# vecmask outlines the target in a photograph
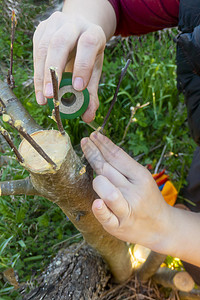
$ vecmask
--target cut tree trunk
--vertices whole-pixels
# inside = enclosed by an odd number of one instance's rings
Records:
[[[6,113],[10,115],[14,121],[21,120],[25,129],[32,137],[42,149],[46,152],[56,165],[56,168],[44,160],[33,148],[30,143],[23,139],[19,147],[19,151],[24,159],[23,167],[30,172],[30,177],[23,181],[17,182],[4,182],[0,183],[0,195],[6,195],[29,194],[42,196],[57,204],[63,211],[82,234],[87,243],[99,252],[108,264],[110,270],[116,281],[122,282],[129,278],[132,273],[132,267],[130,255],[126,244],[107,233],[93,215],[91,208],[93,200],[97,197],[92,187],[93,174],[89,165],[84,165],[76,154],[73,149],[68,134],[62,135],[57,130],[43,130],[38,126],[5,83],[0,80],[0,97],[6,107]]]

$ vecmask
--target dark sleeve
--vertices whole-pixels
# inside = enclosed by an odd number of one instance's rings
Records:
[[[180,92],[183,92],[187,108],[188,118],[188,122],[191,134],[196,143],[200,146],[200,18],[196,16],[200,16],[200,11],[199,0],[192,0],[189,2],[186,0],[180,0],[180,15],[179,28],[182,32],[177,38],[177,86]]]

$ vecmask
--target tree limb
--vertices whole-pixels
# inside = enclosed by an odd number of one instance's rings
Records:
[[[39,195],[39,193],[35,190],[29,177],[26,178],[21,180],[6,181],[0,182],[0,196],[13,195],[19,195],[23,194],[28,195]]]
[[[21,120],[24,124],[26,131],[30,134],[36,131],[42,130],[42,129],[35,121],[26,110],[22,105],[21,103],[14,94],[7,84],[0,80],[0,94],[1,102],[3,103],[6,108],[6,112],[10,115],[13,120]]]
[[[163,268],[159,268],[157,272],[153,275],[152,279],[158,284],[162,285],[162,286],[171,288],[175,290],[178,290],[186,292],[190,292],[194,287],[195,283],[191,276],[187,272],[183,271],[172,270],[166,267],[161,267]]]
[[[166,255],[160,254],[153,251],[151,251],[147,259],[138,272],[138,278],[142,281],[148,281],[148,279],[154,275],[159,268],[161,264],[162,264],[166,257]]]
[[[199,289],[195,289],[190,292],[179,292],[179,298],[182,300],[196,300],[200,299],[200,291]]]

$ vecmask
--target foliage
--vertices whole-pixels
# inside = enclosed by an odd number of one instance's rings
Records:
[[[106,133],[115,143],[120,143],[131,114],[130,108],[139,104],[151,103],[144,108],[138,109],[130,126],[123,144],[124,149],[144,165],[151,164],[154,169],[161,155],[164,146],[168,145],[160,169],[166,168],[171,178],[179,190],[183,186],[195,146],[188,133],[187,118],[183,97],[177,94],[176,83],[175,47],[173,40],[177,30],[168,30],[157,33],[153,33],[143,37],[134,37],[123,39],[118,39],[118,43],[114,42],[114,46],[110,45],[106,50],[102,77],[99,89],[100,106],[95,120],[97,124],[101,125],[110,105],[121,69],[129,57],[132,61],[127,74],[122,83],[117,101],[107,124]],[[39,197],[20,196],[16,197],[0,197],[0,268],[2,272],[6,269],[12,267],[18,272],[20,282],[29,282],[34,274],[41,271],[56,252],[56,244],[67,239],[77,232],[63,213],[54,205],[46,200]],[[45,128],[56,128],[54,122],[48,117],[49,113],[48,107],[41,107],[36,104],[33,86],[32,41],[34,26],[34,18],[47,8],[47,4],[37,5],[29,0],[25,0],[20,7],[14,50],[15,59],[14,64],[14,77],[17,85],[14,91],[36,121]],[[0,56],[1,78],[5,77],[9,62],[10,37],[7,13],[0,24]],[[70,135],[73,145],[80,151],[79,143],[81,138],[90,134],[92,129],[80,119],[64,122],[65,129]],[[9,164],[0,170],[1,180],[18,179],[26,177],[27,173],[17,164],[15,160],[11,159]],[[0,289],[1,299],[20,299],[19,295],[6,282],[0,275]],[[13,138],[17,146],[17,133],[11,130]],[[12,156],[12,152],[8,149],[4,155]],[[173,262],[168,257],[169,265]]]

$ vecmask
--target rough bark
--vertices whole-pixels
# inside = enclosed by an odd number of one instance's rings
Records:
[[[167,287],[178,290],[186,292],[190,292],[194,287],[195,284],[193,279],[192,278],[187,272],[183,271],[172,270],[168,268],[164,267],[162,268],[161,268],[153,275],[152,279],[157,283],[165,287]]]
[[[37,287],[23,297],[24,300],[38,300],[42,299],[47,300],[56,300],[60,299],[65,300],[95,300],[99,299],[107,284],[110,278],[110,274],[106,265],[102,259],[92,248],[85,245],[77,251],[76,248],[80,247],[76,245],[72,245],[67,249],[60,250],[49,266],[46,269],[37,280]]]

